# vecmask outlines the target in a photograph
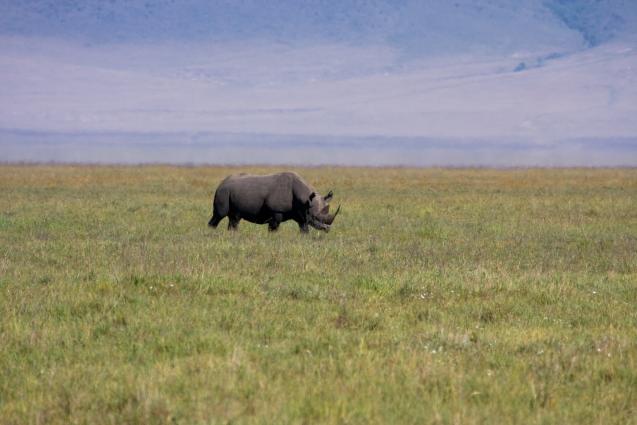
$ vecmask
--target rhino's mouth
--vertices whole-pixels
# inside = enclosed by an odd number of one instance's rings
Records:
[[[329,232],[331,226],[330,225],[323,222],[319,219],[313,217],[313,218],[310,222],[311,226],[318,230],[322,230],[326,232]]]

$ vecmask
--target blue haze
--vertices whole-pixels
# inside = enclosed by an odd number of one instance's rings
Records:
[[[0,161],[345,164],[366,165],[492,165],[496,166],[569,165],[637,165],[637,45],[637,2],[629,0],[351,0],[208,1],[202,0],[32,0],[14,1],[0,0],[0,151]]]

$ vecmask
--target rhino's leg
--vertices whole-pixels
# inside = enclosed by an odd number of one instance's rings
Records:
[[[217,215],[217,213],[215,210],[212,217],[208,223],[209,226],[215,228],[217,227],[219,223],[224,217]]]
[[[269,232],[270,231],[276,231],[278,228],[283,218],[281,214],[273,214],[273,217],[269,220],[268,225]]]
[[[299,223],[299,226],[301,233],[308,233],[309,231],[309,227],[307,223]]]
[[[237,230],[240,219],[240,217],[235,215],[230,215],[232,216],[229,216],[228,230],[232,230],[233,231]]]
[[[228,190],[218,189],[215,193],[213,204],[213,215],[208,224],[210,227],[216,228],[219,223],[222,219],[228,215],[229,211],[229,197],[227,191]]]

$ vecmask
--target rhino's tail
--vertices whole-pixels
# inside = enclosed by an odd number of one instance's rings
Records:
[[[229,191],[223,188],[219,188],[215,193],[213,204],[213,215],[208,224],[211,227],[216,228],[219,223],[222,219],[228,215],[229,209]]]

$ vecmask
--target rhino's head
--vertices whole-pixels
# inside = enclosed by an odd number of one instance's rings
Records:
[[[323,197],[315,192],[312,192],[309,198],[308,205],[308,223],[313,227],[320,230],[329,231],[334,219],[340,210],[340,204],[339,206],[334,214],[329,214],[330,202],[333,196],[333,192],[329,191],[327,195]]]

